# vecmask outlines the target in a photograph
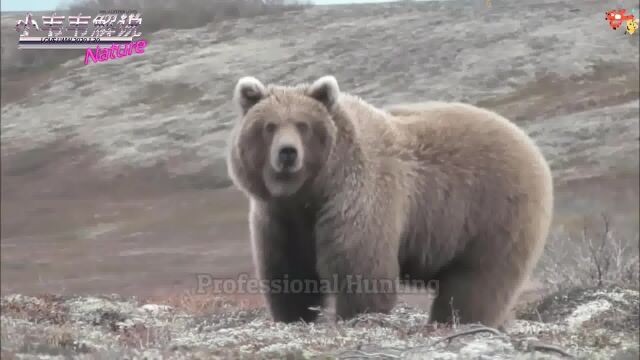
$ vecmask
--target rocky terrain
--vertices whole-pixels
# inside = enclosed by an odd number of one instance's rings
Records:
[[[549,344],[581,358],[638,358],[639,97],[640,93],[639,37],[610,29],[603,16],[609,6],[599,1],[493,1],[490,8],[482,1],[451,1],[315,7],[255,17],[214,21],[186,29],[173,28],[144,33],[149,43],[143,54],[85,66],[83,51],[60,64],[43,63],[35,72],[6,66],[31,57],[2,43],[1,220],[2,357],[39,358],[74,355],[83,358],[207,358],[216,354],[222,357],[305,358],[323,355],[346,358],[475,358],[562,357],[561,352],[535,343]],[[352,323],[285,326],[271,323],[259,301],[193,296],[197,273],[229,278],[252,271],[246,219],[246,201],[230,184],[222,156],[233,117],[230,101],[232,89],[239,76],[253,75],[265,82],[293,83],[309,81],[329,73],[336,76],[343,90],[359,95],[377,106],[427,100],[465,101],[495,110],[517,122],[540,145],[553,170],[556,193],[554,229],[538,269],[521,302],[516,319],[502,332],[479,332],[437,342],[467,327],[432,329],[425,325],[427,300],[404,299],[407,303],[389,316],[364,318]],[[2,14],[2,39],[7,39],[20,14]],[[632,1],[614,4],[628,9],[640,7]]]

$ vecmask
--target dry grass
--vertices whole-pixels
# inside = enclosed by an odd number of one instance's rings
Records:
[[[57,301],[58,297],[54,295],[44,295],[37,301],[27,302],[2,302],[0,306],[0,313],[24,320],[37,323],[46,322],[60,325],[68,321],[67,310]]]
[[[142,303],[166,305],[183,312],[195,315],[217,314],[232,309],[242,310],[245,309],[256,309],[264,306],[263,297],[257,294],[254,295],[250,294],[221,295],[205,294],[197,294],[193,291],[186,290],[180,293],[173,293],[149,296],[142,299]]]
[[[583,223],[581,231],[577,233],[570,231],[568,234],[561,230],[550,236],[544,254],[538,267],[540,273],[539,277],[546,284],[549,289],[556,290],[577,287],[605,287],[615,285],[636,289],[640,287],[639,274],[640,270],[639,249],[640,238],[637,233],[633,239],[625,238],[614,233],[610,218],[606,215],[601,215],[599,221],[585,217]]]

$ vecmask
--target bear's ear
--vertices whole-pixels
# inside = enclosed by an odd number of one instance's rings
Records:
[[[258,79],[248,76],[238,80],[234,90],[234,101],[243,115],[247,113],[250,108],[256,104],[266,96],[266,90],[263,84]]]
[[[307,90],[307,95],[322,103],[326,106],[328,110],[332,110],[336,104],[338,100],[340,93],[338,82],[334,76],[328,75],[329,76],[324,76],[315,81]]]

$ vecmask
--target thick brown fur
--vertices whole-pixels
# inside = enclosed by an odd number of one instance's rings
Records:
[[[232,134],[228,160],[229,172],[234,182],[250,199],[250,230],[258,276],[263,280],[296,279],[311,281],[337,279],[340,286],[348,283],[348,276],[362,280],[416,279],[438,282],[438,292],[431,311],[431,321],[450,322],[453,314],[460,323],[480,322],[491,327],[501,324],[542,252],[552,216],[553,192],[550,170],[540,151],[528,136],[511,122],[493,112],[465,104],[436,102],[379,109],[352,95],[341,93],[334,78],[328,75],[309,85],[265,87],[255,78],[243,78],[237,84],[234,96],[241,116]],[[353,291],[348,287],[339,287],[336,295],[336,315],[346,319],[364,312],[390,312],[397,298],[395,291]],[[280,291],[266,294],[272,316],[278,321],[314,320],[317,314],[307,307],[322,305],[327,294],[319,292],[296,293]],[[274,170],[274,138],[286,140],[298,147],[302,158],[300,171],[293,177],[281,178]]]

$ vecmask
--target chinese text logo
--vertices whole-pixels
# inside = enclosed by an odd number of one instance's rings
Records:
[[[68,49],[86,48],[87,45],[96,44],[108,45],[117,44],[129,44],[142,34],[138,31],[143,21],[141,15],[135,11],[111,10],[109,11],[100,11],[95,17],[80,14],[73,16],[66,16],[53,14],[49,16],[42,16],[40,24],[31,13],[27,14],[24,20],[20,19],[16,24],[16,30],[19,34],[18,47],[22,49],[43,49],[47,48]]]

